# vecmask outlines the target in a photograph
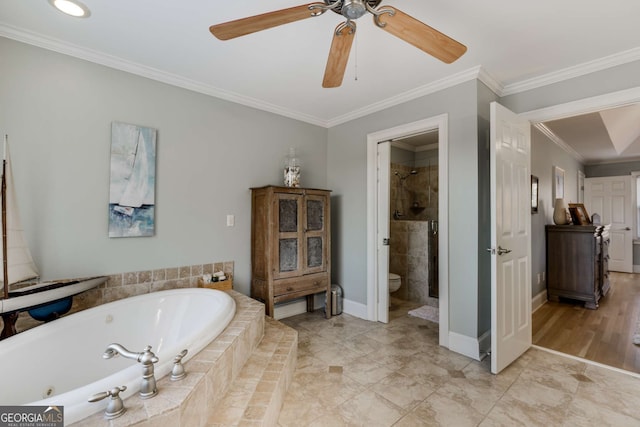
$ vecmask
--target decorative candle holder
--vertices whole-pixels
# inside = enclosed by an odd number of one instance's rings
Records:
[[[290,146],[288,155],[285,159],[284,164],[284,185],[287,187],[293,187],[295,188],[300,187],[300,160],[296,156],[295,152],[295,148],[291,147]]]

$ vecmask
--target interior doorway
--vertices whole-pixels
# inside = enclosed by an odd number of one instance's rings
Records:
[[[610,346],[600,338],[631,330],[622,324],[623,318],[626,325],[635,325],[638,314],[633,310],[627,310],[614,300],[610,291],[608,296],[602,299],[600,306],[613,305],[617,324],[613,333],[609,331],[599,332],[590,325],[597,324],[606,327],[607,323],[590,317],[606,316],[606,310],[591,311],[569,306],[565,314],[551,303],[546,304],[535,311],[533,318],[534,347],[563,353],[580,359],[629,370],[629,365],[623,366],[611,362],[615,357],[626,363],[629,349],[636,350],[630,345],[624,344],[625,350],[616,346]],[[600,111],[632,104],[640,103],[640,87],[565,103],[527,112],[520,114],[544,133],[544,129],[540,127],[544,122]],[[621,282],[635,279],[635,274],[617,273],[611,275]],[[563,347],[554,348],[554,344],[549,337],[560,337],[564,335],[572,340],[563,340]],[[633,301],[633,296],[623,294],[620,300],[629,302]],[[593,349],[606,349],[610,352],[602,356]],[[552,318],[560,321],[562,328],[554,328]],[[569,314],[579,316],[578,322],[574,322]],[[578,339],[588,337],[588,342]],[[578,199],[582,196],[578,187]],[[549,331],[548,337],[541,332]]]
[[[390,145],[390,141],[395,140],[400,141],[409,137],[430,132],[436,132],[438,152],[438,175],[437,209],[438,213],[437,238],[438,255],[437,260],[437,278],[439,318],[439,344],[448,347],[449,324],[448,295],[448,178],[448,116],[445,114],[370,134],[367,143],[368,164],[367,249],[367,304],[369,320],[388,322],[389,310],[389,223],[392,214],[390,192],[391,173],[390,150],[379,151],[379,145]],[[431,204],[436,204],[432,198]],[[405,173],[398,171],[399,175]]]
[[[389,272],[390,312],[399,311],[415,310],[419,316],[437,320],[439,303],[438,262],[438,195],[439,191],[438,180],[439,163],[438,152],[438,129],[419,134],[390,140],[390,185]]]

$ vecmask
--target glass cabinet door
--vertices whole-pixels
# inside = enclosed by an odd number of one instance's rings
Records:
[[[327,209],[326,197],[321,196],[307,195],[304,202],[305,206],[304,216],[305,230],[304,236],[305,262],[305,267],[306,273],[322,272],[326,270],[326,233],[325,233]]]
[[[298,275],[302,265],[302,217],[302,196],[294,194],[277,194],[275,211],[276,215],[275,221],[277,229],[277,246],[273,252],[277,257],[274,264],[278,268],[274,273],[276,278],[282,278]]]
[[[274,273],[274,278],[284,278],[326,271],[327,244],[326,237],[326,220],[328,207],[326,197],[315,195],[310,195],[279,193],[276,199],[276,215],[275,222],[277,229],[277,243],[273,252],[277,258],[273,264],[278,268]]]

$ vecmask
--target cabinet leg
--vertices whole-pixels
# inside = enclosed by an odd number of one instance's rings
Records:
[[[332,316],[332,308],[333,310],[331,296],[331,292],[330,290],[326,292],[325,302],[326,300],[325,309],[325,315],[326,319],[330,319]]]
[[[584,307],[585,305],[585,308],[594,310],[598,308],[598,306],[599,306],[597,302],[590,301],[586,301]]]
[[[266,303],[265,305],[266,311],[266,315],[272,318],[274,318],[274,306],[273,299],[269,299]]]
[[[312,294],[306,296],[307,308],[307,312],[313,312],[314,310],[314,295]]]

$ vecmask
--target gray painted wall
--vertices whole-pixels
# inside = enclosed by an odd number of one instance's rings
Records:
[[[588,165],[585,166],[585,173],[587,178],[596,177],[600,177],[619,176],[628,175],[634,172],[640,171],[640,161],[635,161],[631,162],[609,163],[604,164]]]
[[[282,162],[289,146],[295,146],[303,162],[302,185],[323,188],[327,186],[327,130],[319,127],[171,86],[39,48],[0,38],[0,132],[10,135],[12,161],[20,208],[27,239],[44,279],[105,274],[229,260],[235,261],[236,289],[248,295],[250,282],[250,187],[282,183]],[[108,239],[107,231],[110,149],[110,124],[115,120],[158,128],[156,211],[156,237]],[[236,227],[226,227],[226,214],[235,214]]]
[[[451,330],[469,337],[477,337],[478,327],[478,255],[477,251],[478,229],[476,217],[473,213],[478,211],[478,189],[476,185],[478,174],[477,119],[477,81],[471,81],[329,129],[328,144],[328,185],[334,192],[336,201],[333,211],[333,240],[334,244],[333,265],[336,281],[343,286],[346,298],[366,305],[367,279],[366,250],[367,226],[366,222],[367,190],[367,134],[446,113],[449,118],[449,215],[450,233],[449,242],[450,272],[449,308]]]
[[[542,273],[546,271],[545,225],[553,223],[553,194],[552,186],[554,182],[553,177],[553,167],[557,166],[565,170],[565,203],[576,202],[578,198],[577,177],[578,170],[583,170],[583,165],[538,130],[532,126],[532,146],[531,167],[532,175],[537,176],[539,180],[539,204],[538,213],[532,215],[531,219],[532,239],[532,297],[546,289],[546,283],[542,279]],[[540,284],[537,279],[539,273],[541,277]]]

